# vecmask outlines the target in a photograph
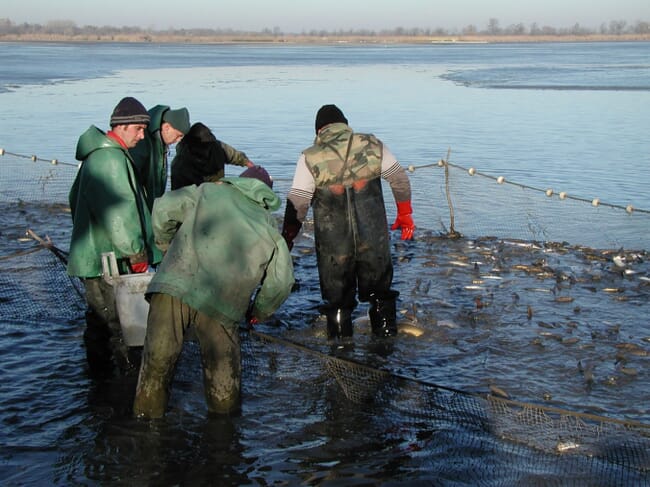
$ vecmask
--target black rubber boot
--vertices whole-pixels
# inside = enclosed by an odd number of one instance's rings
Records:
[[[341,337],[351,337],[353,334],[353,327],[351,315],[351,310],[347,309],[335,308],[324,311],[327,319],[327,325],[328,339],[331,339]]]
[[[111,377],[114,372],[113,354],[110,346],[111,332],[107,324],[102,320],[92,311],[88,310],[86,313],[86,328],[83,335],[86,351],[87,361],[90,375],[94,379],[103,380]]]
[[[396,315],[396,298],[398,294],[396,292],[395,295],[387,298],[377,298],[371,294],[369,313],[370,322],[373,335],[380,337],[397,336]]]

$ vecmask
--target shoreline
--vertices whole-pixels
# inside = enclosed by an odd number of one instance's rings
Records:
[[[382,44],[469,44],[528,43],[545,43],[549,42],[564,43],[589,42],[650,42],[650,34],[624,34],[620,35],[598,34],[571,35],[477,35],[439,36],[335,36],[283,35],[227,35],[211,36],[148,34],[142,34],[116,35],[92,35],[28,34],[0,35],[0,42],[104,43],[198,44],[297,44],[301,45],[338,44],[374,45]]]

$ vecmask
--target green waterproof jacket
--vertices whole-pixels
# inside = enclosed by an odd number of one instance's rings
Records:
[[[162,124],[162,120],[163,114],[171,107],[164,105],[156,105],[148,111],[150,118],[150,122],[145,132],[145,138],[139,142],[131,151],[137,170],[139,179],[145,190],[147,205],[151,211],[155,198],[162,196],[166,189],[168,176],[167,159],[167,148],[162,139],[160,131]]]
[[[157,245],[167,252],[147,289],[147,293],[165,293],[178,298],[189,306],[214,318],[236,323],[245,316],[253,294],[255,294],[252,315],[261,320],[268,318],[288,297],[294,282],[292,260],[286,243],[276,227],[271,211],[277,210],[281,204],[280,199],[265,183],[253,178],[227,177],[220,181],[188,186],[166,193],[154,202],[153,227]]]
[[[141,187],[137,179],[129,152],[95,126],[91,127],[79,137],[76,149],[76,160],[83,161],[69,193],[69,201],[73,222],[67,270],[69,275],[81,277],[98,277],[102,274],[101,253],[114,251],[123,274],[127,270],[125,260],[132,256],[146,257],[149,264],[158,264],[163,254],[155,247],[150,216]]]

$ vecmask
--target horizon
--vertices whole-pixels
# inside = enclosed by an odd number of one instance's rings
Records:
[[[263,0],[224,1],[214,4],[206,0],[186,0],[178,9],[160,9],[154,0],[141,0],[137,3],[121,0],[113,0],[108,11],[83,8],[82,0],[22,0],[3,7],[2,18],[18,25],[70,22],[79,27],[136,27],[149,30],[209,29],[257,32],[268,30],[297,34],[313,31],[375,31],[401,29],[443,29],[449,32],[459,31],[471,25],[482,31],[495,19],[501,29],[516,25],[559,28],[580,27],[590,29],[597,29],[612,22],[624,22],[629,25],[650,20],[650,4],[645,0],[621,0],[615,6],[608,0],[573,0],[569,6],[564,0],[531,0],[525,4],[512,0],[496,0],[487,5],[481,0],[458,0],[452,5],[436,6],[427,0],[403,0],[397,4],[389,0],[358,0],[352,4],[341,0],[331,0],[325,5],[306,1],[280,0],[270,4]]]

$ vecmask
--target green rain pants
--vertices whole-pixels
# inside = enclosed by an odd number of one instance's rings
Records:
[[[169,390],[173,377],[177,360],[182,350],[184,339],[190,325],[194,325],[201,352],[205,396],[209,413],[218,414],[236,414],[241,408],[241,362],[239,332],[235,323],[218,320],[196,310],[185,304],[177,298],[166,294],[154,293],[151,297],[145,342],[133,409],[135,417],[148,418],[159,418],[164,416],[169,396]]]

